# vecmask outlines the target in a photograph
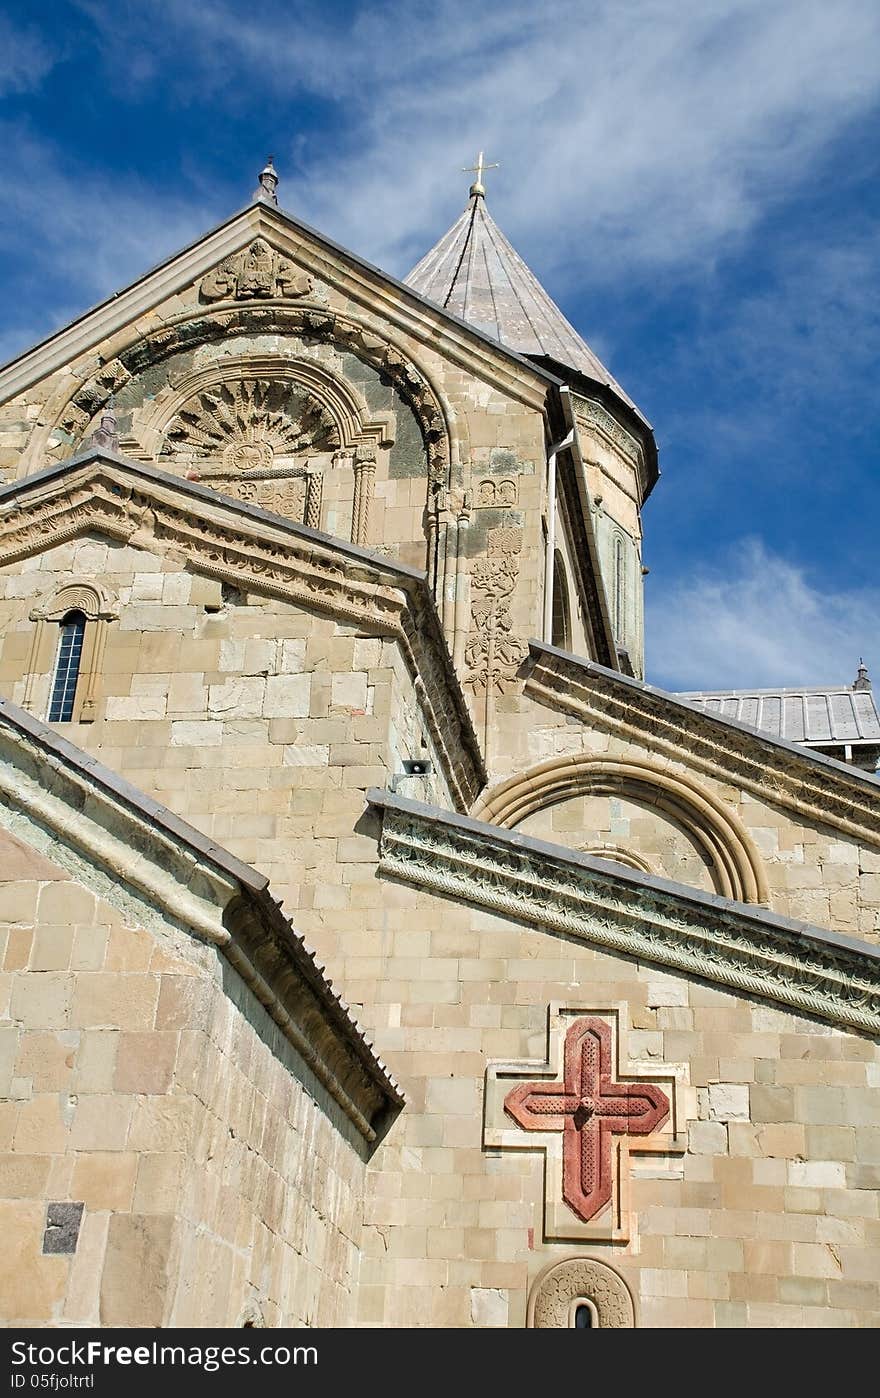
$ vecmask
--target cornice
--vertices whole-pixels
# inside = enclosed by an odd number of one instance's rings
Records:
[[[266,878],[8,701],[0,699],[0,824],[63,867],[138,924],[157,931],[171,926],[212,946],[233,965],[284,1034],[367,1142],[373,1143],[402,1103],[402,1094],[303,943],[269,894]]]
[[[532,641],[524,692],[540,704],[581,719],[586,726],[597,727],[648,746],[654,756],[665,756],[727,783],[733,782],[776,806],[791,810],[812,824],[829,825],[873,846],[880,845],[880,780],[860,770],[788,742],[763,735],[735,721],[701,712],[673,695],[537,641]]]
[[[326,613],[345,623],[397,638],[414,681],[416,693],[458,809],[469,810],[486,780],[482,757],[424,574],[265,511],[232,500],[206,488],[106,452],[88,453],[0,490],[0,567],[93,531],[155,551],[159,548],[176,550],[191,567],[205,576]]]
[[[880,951],[867,944],[660,879],[430,807],[372,789],[366,798],[380,817],[379,871],[430,891],[578,941],[758,997],[838,1025],[873,1033],[880,1033]]]

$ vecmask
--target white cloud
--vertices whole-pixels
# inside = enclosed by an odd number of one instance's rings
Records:
[[[469,0],[441,0],[429,9],[400,0],[357,10],[346,28],[337,11],[262,2],[243,7],[221,0],[177,0],[152,30],[152,43],[186,47],[187,81],[214,87],[232,105],[240,88],[258,81],[269,93],[315,95],[328,105],[338,130],[322,135],[320,149],[301,133],[279,132],[275,153],[282,163],[284,204],[362,253],[401,273],[436,238],[464,201],[467,180],[457,170],[481,147],[505,165],[491,188],[491,205],[517,244],[563,287],[654,268],[687,272],[704,265],[752,230],[763,214],[800,183],[849,123],[875,105],[880,94],[880,9],[873,0],[716,0],[545,0],[510,0],[474,6]],[[132,11],[87,4],[107,43],[131,49]],[[156,8],[140,6],[141,25]]]
[[[880,680],[880,588],[828,591],[811,580],[806,571],[767,551],[759,540],[742,541],[714,566],[647,590],[648,679],[673,690],[848,684],[854,680],[860,655]]]

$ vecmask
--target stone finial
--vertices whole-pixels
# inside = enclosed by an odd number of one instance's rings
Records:
[[[89,446],[107,449],[115,452],[119,450],[119,440],[118,425],[115,410],[115,400],[112,395],[108,400],[101,417],[100,425],[91,435],[89,439]]]
[[[862,658],[860,658],[858,669],[857,677],[852,686],[853,691],[872,691],[872,683],[869,677],[867,669]]]
[[[253,195],[253,201],[265,201],[277,206],[278,202],[276,193],[279,180],[273,164],[273,158],[270,154],[267,160],[266,165],[260,173],[258,186]]]

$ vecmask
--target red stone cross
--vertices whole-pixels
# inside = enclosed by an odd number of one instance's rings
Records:
[[[612,1082],[611,1026],[597,1018],[582,1018],[573,1023],[565,1036],[563,1081],[559,1083],[526,1082],[511,1090],[505,1098],[505,1111],[526,1131],[563,1131],[563,1199],[580,1219],[587,1223],[605,1208],[612,1198],[612,1135],[645,1136],[662,1127],[669,1115],[669,1099],[656,1085]]]

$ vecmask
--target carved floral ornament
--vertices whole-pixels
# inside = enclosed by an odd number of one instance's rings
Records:
[[[523,535],[522,527],[512,525],[499,527],[489,532],[487,554],[474,560],[471,570],[471,627],[465,645],[466,683],[479,693],[501,692],[516,681],[517,670],[528,650],[527,644],[514,634],[509,602],[518,581]]]

